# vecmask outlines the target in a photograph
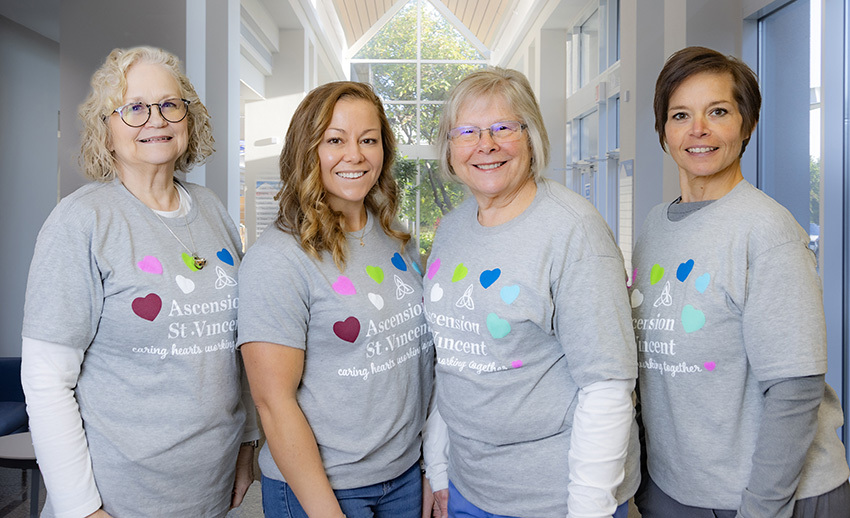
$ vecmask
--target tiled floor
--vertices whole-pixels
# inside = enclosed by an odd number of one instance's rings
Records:
[[[30,514],[30,486],[32,479],[28,472],[26,479],[22,480],[22,470],[4,468],[0,468],[0,518],[28,518]],[[260,482],[255,482],[249,489],[241,506],[227,514],[227,518],[263,518],[261,501]],[[42,481],[39,493],[39,510],[43,507],[46,492]]]
[[[30,515],[30,489],[33,478],[30,473],[19,469],[4,468],[0,468],[0,517],[19,518],[28,518]],[[42,481],[39,491],[40,510],[43,505],[46,493]]]

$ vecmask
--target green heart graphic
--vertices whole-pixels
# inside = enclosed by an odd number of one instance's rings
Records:
[[[510,333],[511,327],[508,321],[500,318],[494,313],[490,313],[487,317],[486,322],[487,327],[494,339],[499,339],[505,337]]]
[[[660,281],[663,276],[666,270],[658,264],[653,264],[651,271],[651,278],[650,276],[651,285],[653,285]]]
[[[373,279],[376,283],[381,284],[384,279],[384,274],[383,270],[379,267],[373,266],[367,266],[366,269],[367,274]]]
[[[452,277],[452,282],[456,282],[461,280],[466,277],[468,273],[468,269],[464,265],[463,263],[459,263],[454,270]]]
[[[706,320],[704,312],[696,309],[690,305],[685,305],[682,311],[681,318],[683,327],[686,333],[690,333],[701,329],[705,324]]]
[[[184,252],[182,255],[183,262],[188,266],[190,270],[195,271],[199,271],[199,270],[195,265],[193,256],[189,255],[189,254]]]

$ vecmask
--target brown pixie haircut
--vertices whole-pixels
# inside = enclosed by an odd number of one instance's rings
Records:
[[[654,99],[655,127],[662,149],[666,150],[666,141],[665,126],[668,116],[669,101],[675,90],[686,80],[693,75],[706,72],[710,73],[731,75],[733,82],[733,95],[742,116],[742,134],[748,136],[743,140],[739,157],[742,156],[758,121],[761,102],[757,76],[746,64],[734,57],[724,55],[712,49],[695,46],[679,50],[668,58],[657,79]]]
[[[323,252],[329,252],[338,268],[342,271],[346,262],[347,248],[346,232],[343,227],[343,214],[332,209],[327,201],[327,194],[322,181],[318,148],[331,121],[336,104],[340,99],[365,100],[375,107],[380,123],[383,162],[378,180],[364,200],[366,208],[376,216],[385,234],[400,240],[402,249],[412,237],[394,225],[399,204],[398,188],[391,171],[396,151],[395,138],[380,100],[369,84],[349,81],[339,81],[320,86],[311,91],[299,105],[291,120],[279,161],[282,186],[275,198],[280,203],[276,225],[283,231],[299,238],[302,248],[310,255],[320,260]]]

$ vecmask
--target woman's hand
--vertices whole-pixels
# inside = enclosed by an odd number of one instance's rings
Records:
[[[253,482],[253,458],[254,448],[250,445],[242,445],[239,450],[236,465],[236,473],[232,492],[231,509],[235,508],[241,505],[245,494],[250,486]]]
[[[433,518],[449,518],[447,509],[449,497],[449,489],[443,489],[433,493],[434,500],[433,509]]]
[[[431,517],[431,513],[435,502],[433,493],[432,493],[429,481],[423,472],[422,474],[422,518],[427,518]]]

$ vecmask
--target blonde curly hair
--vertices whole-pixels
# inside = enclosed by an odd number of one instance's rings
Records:
[[[348,81],[339,81],[320,86],[311,91],[300,104],[292,117],[279,162],[282,186],[275,199],[279,201],[279,210],[276,225],[283,231],[298,237],[303,249],[314,258],[321,259],[322,252],[330,252],[337,267],[343,271],[347,254],[347,237],[343,226],[344,214],[332,209],[327,201],[327,192],[322,182],[318,148],[332,119],[335,106],[342,98],[364,100],[374,105],[380,122],[383,163],[378,180],[366,197],[364,202],[367,209],[376,215],[382,230],[388,235],[399,240],[402,250],[411,238],[410,234],[398,229],[395,225],[399,202],[398,188],[391,171],[396,149],[395,138],[380,100],[368,84]]]
[[[189,101],[187,120],[189,141],[187,149],[176,161],[175,170],[186,173],[196,164],[204,163],[214,151],[214,141],[209,115],[190,81],[182,71],[180,60],[174,55],[162,49],[144,46],[125,49],[117,48],[111,51],[103,64],[91,77],[91,90],[78,112],[83,124],[81,151],[78,163],[86,176],[94,181],[111,181],[116,175],[114,155],[110,150],[112,135],[107,121],[113,111],[124,103],[123,97],[127,88],[126,75],[131,66],[139,62],[161,65],[173,75],[179,85],[181,97]]]

